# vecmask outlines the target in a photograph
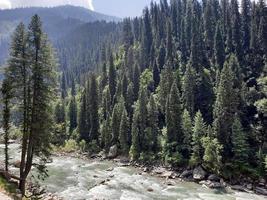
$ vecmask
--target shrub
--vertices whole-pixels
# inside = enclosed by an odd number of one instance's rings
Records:
[[[71,139],[67,141],[66,140],[64,147],[62,149],[63,151],[68,152],[68,153],[73,152],[78,150],[78,146],[75,140]]]

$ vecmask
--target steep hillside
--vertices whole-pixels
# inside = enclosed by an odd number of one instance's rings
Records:
[[[81,7],[69,6],[58,6],[60,7],[46,8],[35,7],[31,8],[20,8],[8,10],[0,10],[0,64],[4,64],[3,63],[7,56],[10,37],[14,29],[20,21],[21,22],[28,23],[33,15],[37,14],[41,17],[45,31],[53,42],[57,41],[61,37],[70,32],[79,26],[84,23],[99,21],[118,21],[119,18],[109,16],[94,12],[90,10]]]

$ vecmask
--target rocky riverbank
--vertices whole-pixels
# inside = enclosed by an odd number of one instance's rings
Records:
[[[57,156],[67,156],[75,158],[90,160],[104,160],[108,159],[114,162],[119,166],[132,166],[140,170],[140,175],[147,174],[165,179],[166,184],[171,186],[175,184],[174,180],[182,182],[194,182],[199,184],[205,187],[213,189],[218,189],[227,191],[232,190],[249,193],[253,193],[261,195],[267,196],[267,181],[263,179],[257,181],[253,181],[249,178],[238,181],[234,184],[226,181],[221,177],[220,177],[215,174],[209,173],[204,167],[200,166],[193,169],[177,170],[167,167],[160,165],[154,166],[146,164],[142,164],[135,162],[131,162],[128,158],[124,157],[117,157],[117,150],[114,146],[108,154],[101,152],[99,154],[89,155],[85,153],[82,154],[77,152],[69,153],[65,153],[63,152],[54,154]]]

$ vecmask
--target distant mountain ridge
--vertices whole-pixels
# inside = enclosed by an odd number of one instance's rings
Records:
[[[85,8],[81,7],[66,5],[67,6],[62,6],[46,8],[42,7],[16,8],[14,9],[0,10],[0,65],[3,64],[8,55],[10,37],[16,26],[21,22],[28,24],[31,18],[34,14],[38,14],[43,22],[43,26],[45,31],[48,35],[51,41],[54,43],[59,39],[63,37],[67,34],[74,30],[81,25],[85,23],[99,21],[105,21],[110,22],[112,21],[117,22],[121,20],[119,18],[98,13]]]

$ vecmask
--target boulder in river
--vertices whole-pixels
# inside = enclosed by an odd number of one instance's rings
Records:
[[[180,175],[180,178],[187,178],[192,177],[193,173],[193,170],[187,170],[183,171]]]
[[[175,172],[169,171],[167,171],[165,172],[159,176],[162,177],[170,179],[175,179],[177,176]]]
[[[118,148],[117,145],[112,145],[114,146],[111,146],[109,151],[108,156],[109,159],[113,159],[113,158],[117,157],[118,152]]]
[[[218,175],[212,174],[208,176],[208,180],[216,182],[220,182],[220,177],[216,176]]]
[[[200,166],[196,167],[193,171],[193,176],[194,180],[200,181],[201,180],[205,179],[205,178],[207,174],[207,172]]]
[[[208,180],[205,180],[198,182],[202,185],[212,189],[217,189],[224,188],[224,185],[222,183]]]
[[[256,193],[258,194],[267,196],[267,189],[260,187],[256,187],[255,190]]]
[[[246,188],[241,185],[233,185],[229,187],[233,190],[235,190],[243,192],[247,192]]]

